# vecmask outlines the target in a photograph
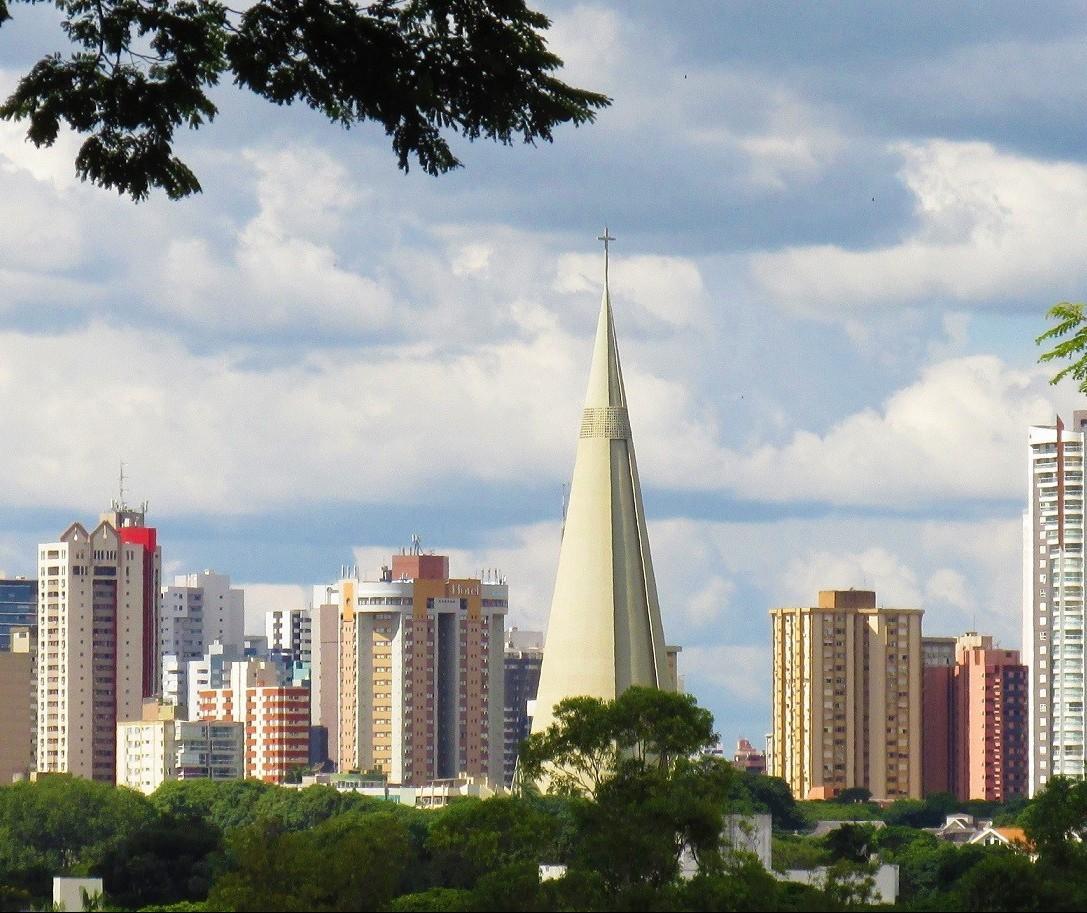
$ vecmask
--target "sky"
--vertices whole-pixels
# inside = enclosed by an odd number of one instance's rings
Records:
[[[819,588],[874,588],[881,605],[923,607],[925,633],[991,632],[1004,646],[1019,646],[1021,516],[1026,500],[1026,428],[1085,404],[1073,386],[1051,387],[1034,343],[1052,303],[1082,299],[1087,276],[1087,4],[646,3],[537,3],[553,20],[548,43],[566,62],[562,78],[615,99],[592,126],[557,128],[553,145],[503,147],[454,139],[464,169],[438,178],[400,171],[380,128],[338,129],[307,109],[276,107],[221,86],[215,123],[177,139],[205,192],[178,203],[160,195],[138,205],[74,177],[75,137],[37,151],[17,124],[0,125],[0,572],[33,575],[35,548],[74,521],[92,522],[117,494],[119,461],[125,462],[130,500],[149,500],[168,575],[212,567],[246,586],[247,614],[303,603],[312,584],[334,581],[347,563],[372,574],[416,532],[462,576],[497,567],[511,584],[509,625],[544,628],[558,556],[562,490],[571,473],[602,276],[601,228],[612,230],[611,287],[665,631],[679,645],[686,688],[713,711],[726,747],[743,735],[759,743],[769,726],[769,608],[812,603]],[[18,5],[0,32],[0,94],[40,55],[62,47],[54,10]]]

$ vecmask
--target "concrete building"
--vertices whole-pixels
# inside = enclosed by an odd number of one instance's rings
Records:
[[[187,661],[184,676],[187,691],[183,703],[186,709],[186,718],[196,718],[199,702],[199,692],[230,687],[232,664],[244,661],[243,649],[238,646],[214,642],[209,645],[200,659]]]
[[[9,650],[11,646],[11,631],[15,628],[33,628],[36,632],[37,622],[37,580],[23,577],[0,578],[0,652]]]
[[[339,756],[339,657],[340,611],[338,602],[329,599],[328,588],[316,588],[312,611],[310,667],[311,711],[311,729],[313,740],[312,763],[335,762]]]
[[[27,776],[34,767],[35,739],[36,735],[35,642],[33,629],[13,627],[8,630],[8,648],[0,651],[0,744],[0,785],[10,783],[13,779]]]
[[[1070,430],[1058,416],[1054,425],[1029,427],[1027,454],[1029,482],[1028,502],[1023,531],[1023,660],[1030,670],[1030,725],[1029,776],[1031,796],[1054,775],[1085,776],[1084,734],[1087,723],[1084,707],[1084,600],[1083,596],[1084,444],[1087,411],[1075,411]]]
[[[531,720],[529,709],[530,702],[535,702],[543,656],[543,633],[536,631],[522,631],[514,628],[506,633],[504,656],[504,782],[507,787],[512,784],[520,745],[529,736]]]
[[[179,707],[148,700],[144,706],[141,720],[120,722],[117,731],[117,783],[150,795],[165,781],[188,779],[239,779],[243,776],[244,744],[244,724],[236,722],[188,722],[181,719]]]
[[[312,611],[308,609],[271,610],[265,614],[266,633],[270,651],[283,655],[292,663],[310,663],[313,638],[312,634],[313,624]]]
[[[772,608],[773,720],[768,774],[785,778],[797,798],[831,798],[849,787],[867,787],[876,801],[921,797],[921,720],[922,688],[921,609],[878,608],[873,591],[820,591],[817,607]]]
[[[244,776],[282,784],[291,770],[309,763],[310,692],[308,687],[295,687],[282,684],[282,665],[275,662],[250,659],[230,664],[230,683],[228,687],[201,691],[198,695],[198,720],[211,722],[231,721],[245,724]]]
[[[955,665],[925,668],[923,789],[925,793],[950,792],[962,800],[979,799],[1002,802],[1026,794],[1028,788],[1027,669],[1020,661],[1019,651],[993,648],[992,637],[969,633],[957,639]]]
[[[244,637],[244,591],[231,585],[229,576],[207,570],[198,573],[176,576],[172,585],[162,587],[159,598],[159,649],[163,658],[161,693],[164,700],[184,706],[188,698],[188,663],[202,659],[212,642],[241,647]]]
[[[632,685],[672,689],[677,678],[669,667],[611,306],[607,272],[607,250],[605,246],[605,280],[561,544],[532,731],[541,733],[553,723],[553,707],[565,697],[586,695],[612,700]]]
[[[143,700],[155,694],[160,684],[160,661],[157,638],[161,556],[155,528],[144,525],[145,513],[116,502],[99,524],[90,532],[78,523],[72,524],[57,541],[38,546],[38,708],[37,769],[41,772],[64,772],[113,783],[116,773],[116,728],[118,721],[140,718]]]
[[[502,578],[449,578],[449,557],[422,553],[417,536],[409,553],[392,556],[392,568],[383,568],[379,580],[342,579],[333,589],[341,598],[339,752],[338,767],[341,772],[379,770],[391,781],[409,786],[463,776],[486,778],[496,785],[503,779],[503,642],[509,590]]]

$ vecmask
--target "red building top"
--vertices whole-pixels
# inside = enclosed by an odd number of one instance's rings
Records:
[[[437,555],[411,554],[401,554],[392,556],[392,567],[391,576],[393,581],[405,578],[411,580],[449,580],[449,556]]]
[[[120,539],[123,543],[139,544],[150,552],[154,552],[157,547],[157,529],[153,527],[137,526],[123,526],[118,531]]]

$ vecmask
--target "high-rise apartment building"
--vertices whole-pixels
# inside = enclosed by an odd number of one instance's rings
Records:
[[[957,639],[955,662],[951,666],[935,665],[924,669],[924,740],[923,793],[951,792],[962,800],[979,799],[1000,802],[1026,794],[1028,782],[1027,747],[1027,669],[1020,661],[1019,651],[994,648],[992,637],[969,633]]]
[[[1028,433],[1029,504],[1024,515],[1023,659],[1030,670],[1030,724],[1029,779],[1031,796],[1054,775],[1085,776],[1084,737],[1087,718],[1084,708],[1084,593],[1083,589],[1084,451],[1087,411],[1074,411],[1071,429],[1058,416],[1053,426],[1031,426]]]
[[[772,608],[773,723],[767,772],[786,780],[797,798],[830,798],[850,787],[866,787],[878,801],[921,796],[921,710],[922,686],[921,609],[877,608],[874,591],[820,591],[817,607]]]
[[[155,693],[160,684],[157,616],[161,561],[155,528],[144,525],[145,513],[116,503],[91,532],[74,522],[57,541],[38,546],[38,672],[37,679],[38,725],[37,770],[44,772],[62,772],[112,782],[116,772],[116,723],[141,718],[143,700]]]
[[[244,591],[231,586],[229,576],[206,570],[199,573],[176,576],[172,585],[162,587],[159,596],[159,650],[162,657],[162,675],[161,692],[163,699],[170,703],[185,705],[188,694],[187,670],[189,662],[200,661],[213,642],[240,647],[244,638]]]
[[[520,745],[530,734],[531,719],[528,707],[536,698],[543,656],[543,633],[536,631],[522,631],[514,628],[506,633],[504,651],[504,780],[506,787],[513,782]]]
[[[341,599],[339,771],[380,769],[394,783],[417,785],[467,774],[501,784],[503,776],[503,637],[509,590],[503,579],[450,578],[448,556],[422,554],[416,538],[410,554],[395,555],[378,580],[343,579],[332,589]]]
[[[338,760],[339,666],[340,611],[338,602],[332,601],[327,587],[315,587],[315,596],[311,613],[311,643],[309,659],[310,666],[312,761],[316,763]]]
[[[8,650],[11,645],[11,629],[28,627],[36,629],[37,624],[37,579],[15,578],[0,578],[0,651]]]

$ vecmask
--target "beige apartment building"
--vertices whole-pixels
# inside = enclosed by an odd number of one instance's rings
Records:
[[[767,773],[784,778],[798,799],[832,798],[850,786],[867,788],[878,801],[907,797],[920,798],[922,787],[922,660],[921,625],[923,610],[877,607],[873,590],[820,591],[817,606],[772,608],[773,721]]]
[[[395,556],[376,582],[347,577],[328,589],[340,598],[340,693],[338,764],[340,771],[381,769],[392,783],[416,785],[465,775],[484,778],[494,784],[502,783],[504,754],[504,626],[509,589],[501,578],[449,578],[449,557],[422,553],[416,541],[410,553]]]
[[[157,599],[160,582],[161,555],[155,529],[144,524],[144,512],[115,503],[92,531],[75,522],[54,542],[39,545],[38,563],[37,771],[62,772],[109,782],[115,781],[117,722],[141,718],[143,700],[153,695],[159,686]]]

